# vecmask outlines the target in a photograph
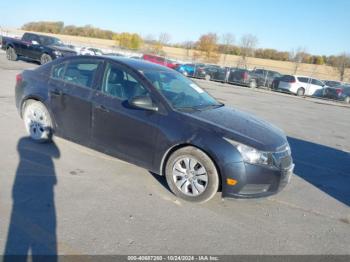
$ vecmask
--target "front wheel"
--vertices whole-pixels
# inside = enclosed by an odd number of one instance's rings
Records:
[[[211,80],[211,76],[209,75],[205,75],[205,80],[210,81]]]
[[[11,61],[16,61],[18,59],[18,55],[16,53],[15,49],[11,47],[8,47],[6,51],[6,58]]]
[[[49,113],[45,106],[41,102],[33,100],[28,100],[25,104],[23,112],[23,118],[26,130],[28,134],[34,141],[39,142],[47,142],[51,140],[52,136],[52,121]]]
[[[167,182],[172,192],[177,196],[187,201],[194,202],[206,202],[212,198],[218,190],[219,184],[219,176],[216,168],[212,160],[202,151],[197,148],[190,146],[175,151],[169,158],[166,165],[165,172]]]
[[[348,95],[344,100],[345,103],[350,104],[350,98]]]
[[[51,56],[45,53],[45,54],[42,55],[40,59],[40,64],[43,65],[52,61],[52,60]]]

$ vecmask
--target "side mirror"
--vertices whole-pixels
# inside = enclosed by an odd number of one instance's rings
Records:
[[[33,40],[30,42],[34,45],[39,45],[39,43],[37,41]]]
[[[158,111],[158,107],[154,105],[152,99],[148,96],[138,96],[131,98],[128,102],[131,106],[135,108],[148,110],[151,111]]]

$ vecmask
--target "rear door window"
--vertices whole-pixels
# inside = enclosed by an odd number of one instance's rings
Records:
[[[255,75],[256,74],[263,75],[265,74],[265,70],[259,69],[258,69],[254,70]]]
[[[54,65],[52,68],[51,74],[51,78],[55,79],[62,80],[64,76],[64,72],[66,65],[66,63],[61,63],[57,65]]]
[[[309,83],[309,78],[305,77],[298,77],[298,81],[304,83]]]
[[[84,61],[73,61],[68,63],[66,68],[65,71],[63,79],[64,81],[70,84],[78,85],[84,87],[91,88],[93,83],[94,77],[100,63],[99,61],[91,61],[88,60]]]

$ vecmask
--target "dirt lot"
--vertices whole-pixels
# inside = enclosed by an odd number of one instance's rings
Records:
[[[288,135],[296,165],[295,175],[285,190],[272,197],[254,200],[222,200],[219,192],[210,203],[196,205],[177,200],[167,188],[163,178],[152,175],[145,170],[56,137],[54,144],[35,144],[26,139],[23,124],[16,111],[14,104],[14,89],[15,75],[23,69],[34,68],[38,65],[21,61],[11,62],[6,60],[4,54],[0,54],[0,168],[0,255],[7,246],[12,246],[16,253],[26,252],[31,248],[47,253],[72,254],[291,254],[350,254],[350,131],[350,108],[326,101],[302,98],[212,82],[199,81],[200,85],[226,104],[255,114],[281,127]]]

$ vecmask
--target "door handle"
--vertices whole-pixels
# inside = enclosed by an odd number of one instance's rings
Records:
[[[62,96],[63,94],[64,93],[60,90],[54,89],[56,90],[51,91],[50,93],[55,96]]]
[[[97,109],[104,112],[109,112],[109,111],[105,106],[101,105],[97,105],[96,108]]]

